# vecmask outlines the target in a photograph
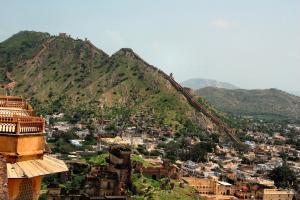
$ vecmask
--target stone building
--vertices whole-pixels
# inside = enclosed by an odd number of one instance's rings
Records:
[[[44,118],[35,116],[34,112],[30,105],[21,98],[13,96],[0,96],[0,154],[2,155],[0,163],[1,172],[0,177],[1,188],[0,193],[1,197],[7,191],[10,200],[20,199],[25,200],[37,200],[40,193],[41,182],[44,175],[67,171],[68,169],[64,162],[45,154],[45,122]],[[5,170],[7,170],[6,177],[5,176]],[[5,183],[7,177],[7,184]]]
[[[219,181],[213,178],[202,178],[188,177],[184,177],[183,180],[196,189],[200,194],[205,196],[212,195],[225,195],[230,196],[234,195],[235,189],[235,187],[227,182]]]
[[[131,190],[131,150],[123,146],[118,145],[112,146],[109,150],[109,156],[107,159],[107,164],[102,166],[92,166],[89,171],[86,177],[82,188],[73,192],[64,190],[57,185],[49,185],[48,189],[48,193],[47,200],[51,200],[74,199],[74,200],[81,199],[117,199],[124,200],[128,199],[127,194],[127,190]]]
[[[248,180],[246,181],[237,182],[235,186],[235,196],[239,198],[240,199],[263,199],[263,194],[265,189],[271,189],[275,188],[271,181],[263,180],[265,181]]]
[[[107,166],[93,167],[87,177],[85,184],[86,192],[90,196],[122,196],[126,197],[126,190],[131,189],[131,150],[122,146],[112,146],[109,151],[109,157],[107,160]]]
[[[135,171],[143,174],[146,175],[151,176],[154,180],[159,179],[165,177],[176,179],[180,178],[181,175],[178,168],[173,164],[167,161],[163,161],[163,162],[164,163],[153,166],[149,166],[145,167],[142,163],[135,163]]]

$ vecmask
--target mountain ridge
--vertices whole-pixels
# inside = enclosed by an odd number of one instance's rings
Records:
[[[194,78],[193,78],[182,82],[180,83],[184,86],[192,89],[195,90],[202,88],[209,87],[223,88],[228,89],[238,89],[240,88],[230,83],[220,81],[213,79]]]
[[[265,118],[271,118],[286,119],[299,120],[300,112],[300,97],[288,93],[284,91],[272,88],[270,89],[258,89],[250,90],[240,89],[232,90],[215,88],[211,87],[207,87],[195,91],[196,94],[201,96],[216,107],[218,109],[224,112],[230,113],[236,115],[247,115]]]
[[[127,113],[126,109],[133,113],[142,112],[152,113],[155,119],[157,124],[165,125],[176,131],[184,128],[189,119],[198,124],[204,131],[208,127],[217,126],[206,116],[201,112],[197,112],[188,102],[183,95],[174,88],[170,82],[164,77],[159,69],[151,65],[146,62],[130,48],[122,48],[110,56],[96,47],[88,41],[76,40],[67,36],[50,36],[50,34],[37,32],[25,32],[27,31],[16,34],[4,42],[0,43],[0,62],[1,70],[0,81],[3,83],[8,82],[4,72],[9,71],[13,78],[19,83],[12,90],[13,93],[21,94],[33,102],[37,108],[45,113],[51,113],[59,111],[79,110],[83,108],[89,109],[95,108],[89,111],[98,115],[108,115],[103,111],[108,111],[111,115],[114,109]]]

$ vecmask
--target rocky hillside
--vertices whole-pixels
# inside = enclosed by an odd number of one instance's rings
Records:
[[[98,115],[108,117],[121,112],[122,115],[134,115],[141,112],[153,117],[153,123],[170,127],[174,131],[181,129],[187,123],[191,121],[204,129],[208,126],[212,126],[211,121],[201,113],[196,111],[176,89],[160,74],[156,68],[148,64],[130,49],[121,49],[111,56],[96,47],[88,41],[76,40],[64,35],[58,36],[52,36],[46,33],[23,31],[0,43],[0,81],[3,86],[11,81],[16,80],[16,86],[11,90],[12,94],[25,96],[41,113],[66,112],[77,110],[81,112],[73,114],[81,117],[86,114],[93,116]],[[3,88],[1,94],[6,93]]]
[[[232,84],[225,82],[223,82],[211,79],[206,79],[197,78],[193,79],[190,79],[185,81],[181,83],[184,87],[187,87],[192,89],[195,90],[207,87],[225,88],[226,89],[238,89],[238,87]]]
[[[300,97],[295,96],[280,90],[275,89],[259,90],[245,90],[241,89],[233,90],[221,89],[208,87],[195,91],[195,93],[201,96],[213,105],[218,109],[222,111],[238,115],[247,115],[257,117],[267,118],[272,119],[300,119]]]

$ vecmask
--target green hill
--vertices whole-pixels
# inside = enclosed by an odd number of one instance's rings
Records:
[[[126,48],[120,50],[111,56],[93,46],[89,41],[77,40],[67,36],[51,36],[47,33],[23,31],[14,35],[0,44],[0,80],[2,84],[7,84],[12,79],[18,82],[16,87],[12,90],[12,94],[25,96],[41,113],[67,112],[73,118],[81,118],[85,116],[107,118],[118,115],[126,116],[129,121],[133,116],[147,114],[152,124],[170,127],[174,132],[181,129],[189,122],[199,125],[204,129],[212,124],[209,119],[191,107],[184,97],[159,73],[157,69],[144,61],[130,49]],[[11,77],[6,77],[8,71]],[[1,93],[6,93],[3,88]]]
[[[275,89],[257,90],[250,90],[238,89],[234,90],[222,89],[209,87],[197,90],[196,89],[195,93],[201,96],[221,111],[237,115],[245,115],[252,116],[260,118],[285,120],[286,119],[299,120],[300,114],[300,97],[295,96],[280,90]]]

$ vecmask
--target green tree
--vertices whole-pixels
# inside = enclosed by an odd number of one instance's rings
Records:
[[[174,161],[178,159],[178,156],[180,148],[180,144],[178,142],[172,141],[170,142],[168,142],[165,146],[166,158],[171,160]]]
[[[206,161],[206,159],[207,153],[212,152],[213,152],[214,146],[214,144],[209,142],[200,142],[192,147],[188,154],[188,156],[192,161],[197,162],[202,161],[202,162]]]
[[[295,172],[290,169],[287,165],[283,165],[283,166],[275,168],[269,173],[269,177],[274,181],[276,187],[283,188],[293,188],[297,189],[297,180]]]

